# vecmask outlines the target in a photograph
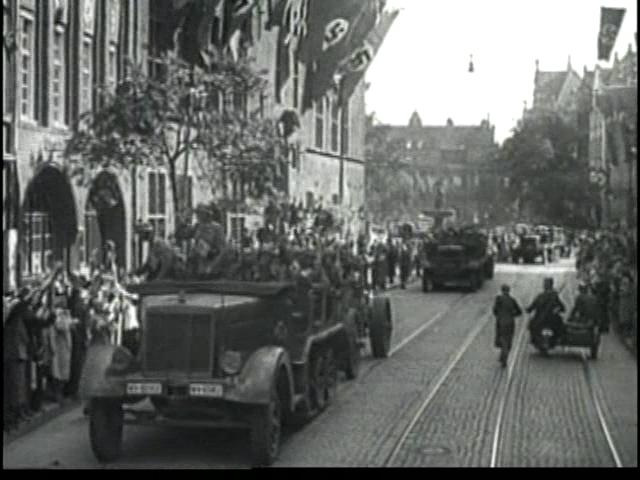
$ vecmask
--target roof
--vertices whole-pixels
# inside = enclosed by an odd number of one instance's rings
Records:
[[[210,293],[215,294],[240,295],[258,297],[271,297],[276,296],[288,289],[293,287],[293,283],[283,282],[254,282],[220,281],[184,282],[178,281],[169,280],[165,281],[157,281],[140,284],[133,284],[126,287],[128,291],[144,296],[149,295],[158,295],[175,294],[182,291],[185,293]]]
[[[567,71],[557,72],[551,72],[537,71],[535,78],[535,92],[554,99],[555,100],[559,95],[565,82],[568,73]]]

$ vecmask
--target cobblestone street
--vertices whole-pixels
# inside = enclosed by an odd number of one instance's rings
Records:
[[[277,467],[306,466],[490,466],[494,455],[496,466],[615,466],[615,460],[600,421],[589,383],[592,378],[611,441],[623,466],[637,466],[637,363],[612,334],[604,337],[599,358],[585,365],[579,350],[557,350],[545,359],[530,346],[520,318],[511,357],[513,381],[510,389],[505,388],[509,369],[501,370],[493,344],[494,322],[489,308],[500,284],[509,283],[515,296],[525,308],[540,288],[543,276],[553,276],[567,305],[572,306],[576,276],[568,261],[548,267],[498,266],[495,279],[473,294],[455,290],[423,294],[417,285],[390,293],[396,322],[390,359],[380,360],[366,359],[357,381],[341,381],[336,401],[322,414],[297,431],[286,434]],[[179,467],[202,468],[249,468],[246,434],[240,431],[222,431],[125,427],[124,457],[107,468]],[[79,407],[3,448],[4,467],[99,467],[89,447],[87,423]],[[501,402],[505,404],[498,441],[494,441]]]

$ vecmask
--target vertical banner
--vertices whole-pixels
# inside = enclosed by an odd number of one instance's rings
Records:
[[[600,28],[598,38],[598,60],[603,60],[608,61],[615,44],[619,32],[626,10],[627,9],[621,9],[601,7],[601,11]]]

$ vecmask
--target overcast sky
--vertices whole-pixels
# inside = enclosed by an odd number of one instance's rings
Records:
[[[449,117],[458,125],[475,125],[488,115],[496,128],[496,140],[502,142],[521,116],[524,100],[531,106],[536,59],[540,59],[540,70],[554,71],[566,69],[569,55],[573,67],[581,76],[585,65],[592,70],[597,62],[597,41],[601,6],[627,9],[615,49],[623,57],[630,42],[636,51],[634,35],[637,30],[637,8],[635,0],[389,0],[388,5],[402,10],[367,73],[367,80],[371,85],[367,93],[367,112],[374,112],[379,122],[405,125],[414,109],[418,111],[425,125],[443,125]],[[468,73],[469,54],[474,58],[475,73]],[[601,66],[609,66],[611,62],[600,62]]]

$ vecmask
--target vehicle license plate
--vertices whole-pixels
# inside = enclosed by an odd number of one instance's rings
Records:
[[[218,398],[223,396],[223,386],[219,384],[190,384],[189,389],[189,394],[192,396],[203,397],[207,397]]]
[[[162,385],[159,383],[127,383],[127,394],[136,395],[158,395],[162,393]]]

